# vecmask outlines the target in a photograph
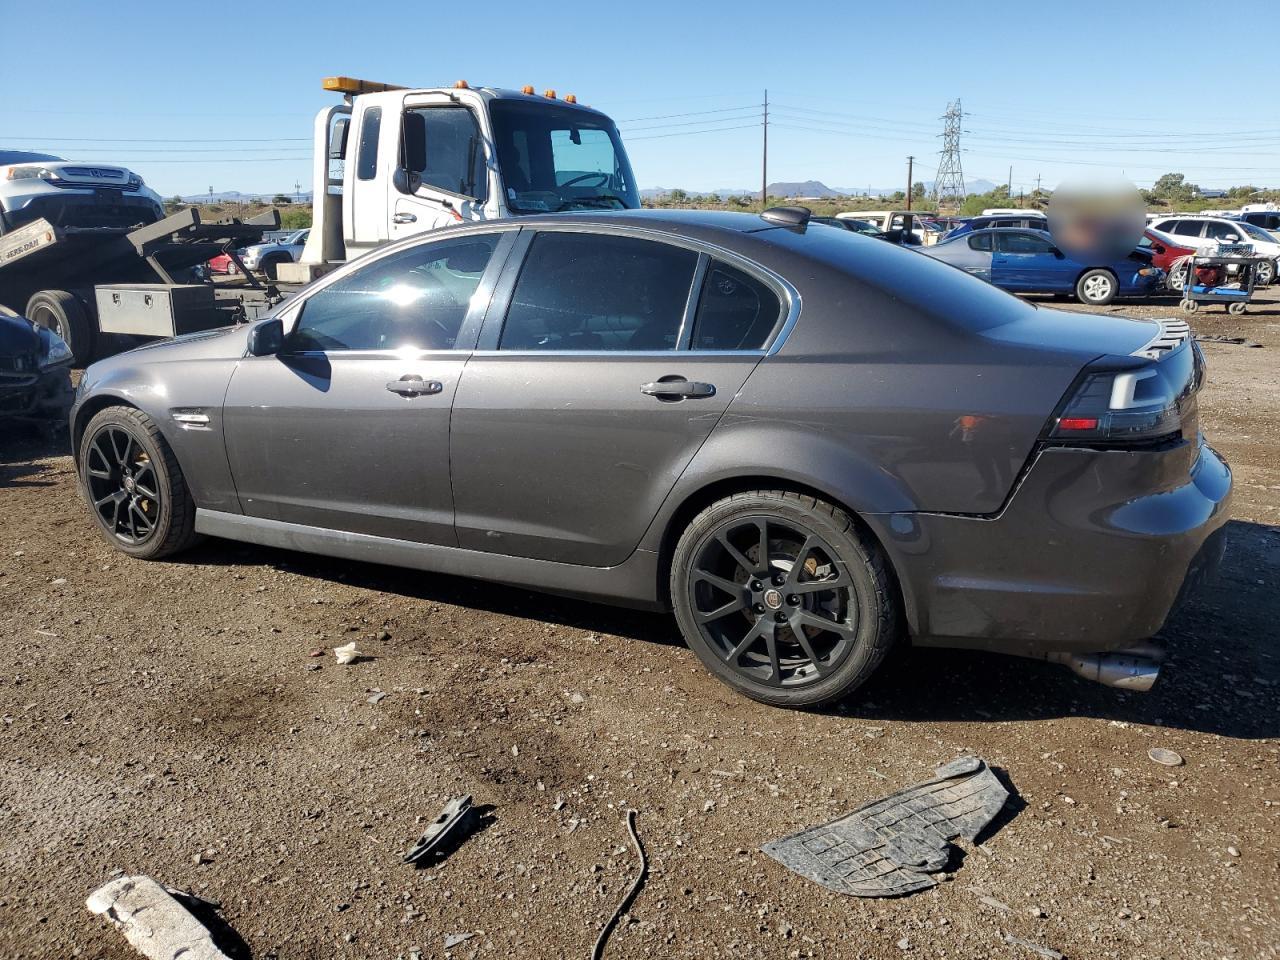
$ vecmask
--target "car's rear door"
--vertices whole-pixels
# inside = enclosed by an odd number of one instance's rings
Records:
[[[453,544],[453,502],[448,465],[450,408],[460,376],[478,334],[486,286],[489,290],[517,234],[511,231],[474,234],[424,243],[380,257],[305,296],[296,322],[278,355],[244,357],[231,379],[223,410],[226,448],[242,510],[250,516],[345,531],[430,543]]]
[[[1037,232],[1009,230],[995,233],[995,250],[992,262],[992,279],[995,284],[1007,290],[1029,292],[1056,292],[1069,290],[1074,279],[1065,268],[1066,261],[1056,253],[1052,243],[1047,237]]]
[[[592,566],[615,566],[630,556],[674,483],[714,427],[780,327],[789,298],[784,285],[732,257],[717,258],[684,243],[624,229],[526,229],[528,248],[518,269],[508,267],[454,401],[450,449],[459,546],[473,549]]]

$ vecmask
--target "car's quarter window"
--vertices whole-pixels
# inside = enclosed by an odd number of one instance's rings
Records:
[[[1052,252],[1052,245],[1047,239],[1031,233],[1002,233],[997,236],[997,249],[1001,252],[1019,254],[1040,254]]]
[[[993,247],[991,234],[985,233],[971,234],[968,239],[968,247],[976,251],[990,252]]]
[[[507,351],[664,351],[676,348],[699,254],[686,248],[640,238],[605,234],[547,231],[535,235],[513,291],[497,349]]]
[[[317,291],[305,301],[297,326],[288,339],[290,352],[417,349],[426,350],[452,350],[472,298],[497,244],[498,234],[465,237],[423,245],[381,258]]]
[[[696,311],[690,347],[694,350],[758,350],[765,346],[780,317],[781,302],[777,294],[763,282],[735,267],[713,260],[709,265],[702,286]]]

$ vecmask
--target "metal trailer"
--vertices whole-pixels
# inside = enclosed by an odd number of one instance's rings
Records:
[[[1195,313],[1202,304],[1222,303],[1229,313],[1239,315],[1245,312],[1254,290],[1258,259],[1252,255],[1252,247],[1245,245],[1223,245],[1215,256],[1196,254],[1187,258],[1186,271],[1180,306],[1187,313]],[[1225,279],[1231,277],[1231,283],[1211,284],[1198,282],[1197,270],[1204,267],[1221,267]]]
[[[261,241],[265,232],[280,227],[276,210],[249,221],[202,222],[197,210],[191,207],[155,223],[130,230],[125,228],[60,226],[40,219],[0,237],[0,304],[58,333],[70,346],[79,366],[87,364],[97,352],[105,353],[128,344],[133,337],[167,337],[256,319],[285,297],[287,291],[274,284],[265,284],[244,270],[235,249]],[[238,282],[215,283],[205,278],[200,267],[210,258],[225,251],[241,268]]]

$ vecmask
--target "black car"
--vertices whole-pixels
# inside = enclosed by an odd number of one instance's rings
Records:
[[[62,425],[70,408],[73,394],[70,380],[71,352],[66,343],[51,330],[38,326],[0,306],[0,419],[24,419]]]

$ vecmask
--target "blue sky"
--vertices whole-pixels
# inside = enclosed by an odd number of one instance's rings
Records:
[[[1143,186],[1170,170],[1204,186],[1280,185],[1280,146],[1273,43],[1262,31],[1234,30],[1227,55],[1197,30],[1207,15],[1201,3],[873,3],[648,2],[394,3],[180,3],[0,2],[6,20],[21,19],[19,31],[8,31],[0,73],[0,147],[38,149],[79,159],[124,161],[164,195],[228,189],[255,192],[309,190],[311,118],[334,97],[320,90],[321,77],[339,73],[416,86],[442,85],[464,77],[474,85],[553,87],[607,112],[619,122],[641,187],[758,188],[760,177],[760,104],[767,86],[771,102],[769,180],[818,180],[840,188],[905,184],[905,156],[917,155],[917,179],[933,178],[945,105],[958,96],[966,109],[963,163],[966,179],[1006,180],[1012,164],[1015,191],[1070,178],[1123,175]],[[18,35],[57,37],[58,61],[51,64],[46,43],[13,42]],[[460,20],[441,21],[432,10],[460,10]],[[1230,82],[1211,80],[1215,67],[1230,67]]]

